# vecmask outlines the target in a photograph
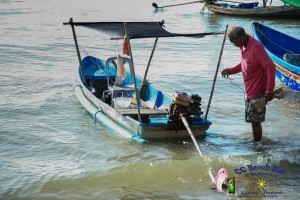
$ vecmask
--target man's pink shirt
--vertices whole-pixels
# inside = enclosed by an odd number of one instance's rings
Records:
[[[275,76],[276,70],[275,65],[269,56],[261,43],[255,39],[249,34],[249,40],[246,49],[241,48],[241,62],[234,67],[228,70],[228,74],[234,74],[242,72],[247,96],[250,99],[258,95],[265,90],[268,94],[269,93],[273,92],[275,85]]]

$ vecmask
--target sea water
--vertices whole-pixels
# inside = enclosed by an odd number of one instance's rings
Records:
[[[169,32],[188,33],[224,31],[226,26],[241,25],[252,35],[251,22],[257,21],[300,39],[300,20],[290,19],[239,18],[212,14],[205,9],[201,14],[203,3],[166,8],[161,11],[155,11],[151,5],[154,1],[122,0],[101,1],[41,0],[1,0],[0,5],[0,84],[0,199],[173,199],[218,199],[227,198],[225,194],[212,189],[208,171],[210,166],[215,174],[222,167],[227,168],[229,177],[237,177],[234,198],[261,198],[299,199],[300,182],[299,137],[300,98],[299,93],[288,91],[287,97],[279,101],[274,100],[267,107],[266,120],[263,124],[263,138],[261,142],[254,143],[250,124],[244,122],[244,101],[243,82],[241,74],[231,76],[232,82],[220,76],[220,71],[226,68],[235,66],[239,61],[239,50],[226,40],[208,118],[213,123],[209,129],[206,137],[198,140],[201,149],[206,159],[200,157],[195,147],[190,139],[160,141],[141,144],[125,139],[98,123],[85,111],[76,98],[71,87],[75,83],[78,62],[72,34],[70,26],[64,26],[62,22],[68,22],[71,17],[76,21],[165,21],[165,27]],[[222,45],[223,35],[214,35],[201,38],[159,38],[148,77],[155,85],[170,95],[177,90],[202,96],[202,111],[206,111],[210,92]],[[105,58],[117,55],[121,52],[123,43],[109,40],[107,36],[92,30],[75,27],[80,48],[90,55]],[[140,39],[131,42],[137,75],[143,76],[154,43],[154,39]],[[181,3],[183,1],[155,1],[160,6]],[[284,87],[277,78],[275,87]],[[272,5],[282,5],[279,0],[274,0]]]

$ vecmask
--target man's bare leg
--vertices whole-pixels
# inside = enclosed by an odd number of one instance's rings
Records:
[[[252,126],[254,141],[256,142],[261,140],[262,138],[262,127],[260,122],[252,122]]]

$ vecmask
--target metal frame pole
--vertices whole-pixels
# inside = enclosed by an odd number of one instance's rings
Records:
[[[75,43],[77,53],[79,62],[80,68],[82,79],[84,84],[87,85],[87,82],[85,77],[83,68],[82,66],[81,57],[78,44],[76,35],[74,26],[73,21],[73,20],[71,17],[69,23],[70,24],[72,28],[73,36]]]
[[[226,27],[225,31],[222,45],[220,53],[218,62],[215,74],[213,83],[211,91],[209,100],[205,116],[204,121],[208,120],[207,119],[208,114],[212,98],[213,94],[216,81],[219,68],[220,64],[223,51],[225,42],[226,40],[226,38],[228,26],[227,24]]]
[[[145,83],[149,68],[150,64],[152,60],[153,56],[156,46],[158,39],[158,37],[156,37],[154,45],[149,59],[145,73],[143,80],[141,85]]]

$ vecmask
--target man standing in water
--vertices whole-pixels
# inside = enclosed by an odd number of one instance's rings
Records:
[[[251,35],[247,34],[243,28],[239,26],[234,26],[229,29],[228,35],[230,42],[240,49],[241,53],[241,62],[234,67],[225,69],[221,72],[223,77],[227,77],[232,74],[242,72],[245,87],[247,98],[245,102],[245,118],[246,122],[251,122],[252,126],[254,141],[260,141],[262,137],[262,129],[261,122],[265,121],[266,105],[268,101],[270,101],[275,97],[273,92],[275,85],[275,71],[276,71],[274,63],[268,55],[263,46],[258,40],[254,39]]]

